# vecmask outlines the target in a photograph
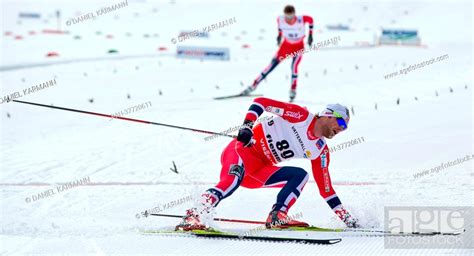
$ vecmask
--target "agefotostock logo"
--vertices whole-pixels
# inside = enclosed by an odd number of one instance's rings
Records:
[[[412,71],[416,70],[416,69],[424,67],[432,64],[436,62],[438,62],[449,59],[449,55],[447,54],[434,58],[431,59],[416,64],[410,65],[406,68],[402,69],[399,71],[388,74],[383,77],[386,79],[392,78],[399,75],[405,75]]]
[[[384,208],[385,214],[384,218],[385,230],[395,233],[431,233],[431,235],[384,236],[384,249],[449,249],[473,249],[473,224],[474,218],[473,211],[473,207],[468,206],[450,207],[421,207],[392,206]]]
[[[436,174],[440,172],[442,170],[447,169],[454,166],[471,160],[474,159],[474,153],[473,155],[472,153],[465,156],[457,158],[456,160],[451,161],[447,161],[443,163],[442,163],[438,166],[433,167],[417,173],[413,175],[414,179],[418,179],[427,175],[432,174]]]

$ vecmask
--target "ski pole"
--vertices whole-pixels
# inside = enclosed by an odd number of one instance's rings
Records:
[[[239,223],[258,224],[264,224],[267,222],[261,221],[245,220],[235,219],[217,218],[213,218],[214,221],[230,222]],[[170,217],[171,218],[182,218],[186,216],[178,215],[165,214],[153,213],[148,213],[148,211],[145,211],[142,215],[146,217],[150,216]]]
[[[197,129],[185,127],[173,125],[161,123],[149,121],[130,118],[115,116],[99,113],[81,110],[61,107],[47,105],[36,103],[17,100],[12,100],[13,102],[33,105],[36,106],[44,107],[62,110],[80,113],[93,115],[118,119],[122,120],[142,123],[147,124],[162,126],[179,129],[186,130],[203,133],[214,135],[217,135],[224,136],[232,138],[237,138],[235,137],[237,136],[220,133]]]

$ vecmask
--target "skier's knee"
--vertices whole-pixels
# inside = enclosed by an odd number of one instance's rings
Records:
[[[291,171],[293,179],[299,180],[305,183],[306,183],[309,177],[308,173],[302,168],[296,167],[291,167],[292,169]]]
[[[297,185],[296,190],[300,193],[301,193],[303,189],[309,178],[309,176],[308,174],[304,169],[295,167],[294,170],[292,170],[293,175],[292,178]]]

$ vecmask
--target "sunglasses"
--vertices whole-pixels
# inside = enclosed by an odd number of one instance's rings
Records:
[[[296,16],[293,14],[285,14],[285,18],[288,19],[292,19]]]
[[[339,126],[343,128],[343,130],[347,129],[347,124],[343,117],[342,116],[342,115],[335,111],[331,109],[327,109],[333,112],[332,113],[336,118],[336,120]]]

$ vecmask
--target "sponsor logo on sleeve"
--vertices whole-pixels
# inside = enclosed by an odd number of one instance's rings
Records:
[[[327,168],[324,168],[323,171],[323,175],[325,190],[325,192],[330,192],[330,188],[329,184],[330,184],[329,180],[329,176]]]
[[[303,114],[299,112],[286,111],[284,116],[291,117],[299,120],[300,119],[303,117]]]
[[[285,111],[281,108],[274,107],[270,106],[268,106],[267,108],[266,106],[266,111],[272,113],[276,114],[280,116],[282,116],[284,112]]]
[[[327,162],[326,153],[322,154],[321,153],[320,159],[321,157],[321,168],[327,168]]]
[[[325,192],[330,192],[330,186],[328,170],[328,165],[327,158],[326,153],[327,155],[327,150],[325,150],[323,154],[320,155],[321,161],[321,167],[323,174],[323,178],[324,182]]]

